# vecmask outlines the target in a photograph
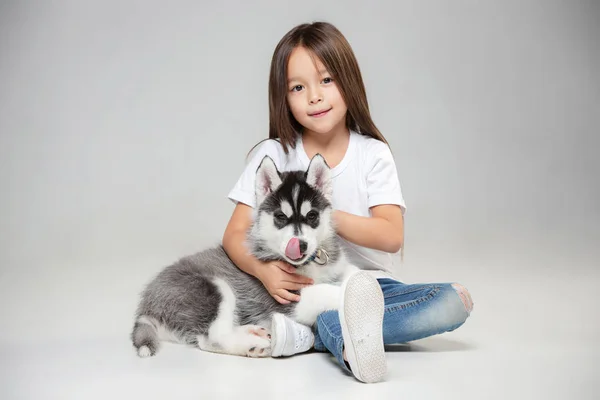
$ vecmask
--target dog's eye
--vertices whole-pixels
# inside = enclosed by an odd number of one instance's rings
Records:
[[[280,221],[284,221],[287,220],[287,217],[283,212],[279,211],[280,212],[276,212],[274,215],[275,218]]]
[[[306,217],[308,221],[313,221],[317,219],[318,215],[315,211],[312,210],[308,212]]]

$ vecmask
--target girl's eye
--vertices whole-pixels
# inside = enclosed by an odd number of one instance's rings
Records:
[[[293,91],[298,91],[302,89],[302,86],[301,85],[297,85],[295,86],[290,90]]]
[[[323,82],[327,84],[328,83],[334,82],[332,81],[334,80],[330,77],[328,77],[324,79]]]

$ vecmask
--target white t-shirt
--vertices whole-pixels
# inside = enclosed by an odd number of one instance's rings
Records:
[[[399,205],[404,213],[406,208],[393,156],[388,146],[380,141],[351,131],[348,148],[342,161],[331,170],[333,187],[332,204],[334,209],[361,216],[370,216],[370,207],[383,204]],[[228,195],[229,199],[235,203],[240,202],[255,208],[255,178],[258,167],[265,155],[269,155],[275,163],[279,171],[304,170],[308,168],[310,160],[304,150],[301,136],[299,135],[295,149],[288,147],[289,153],[285,154],[280,143],[275,140],[267,140],[258,146],[238,181]],[[396,275],[395,266],[398,259],[397,255],[363,247],[342,239],[341,242],[348,257],[358,268],[386,272],[380,276]]]

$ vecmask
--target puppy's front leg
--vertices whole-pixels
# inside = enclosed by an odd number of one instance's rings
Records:
[[[337,310],[340,304],[341,288],[338,286],[327,284],[316,284],[302,289],[300,294],[301,299],[296,306],[294,312],[294,319],[302,324],[312,326],[316,321],[317,316],[323,312],[329,310]]]
[[[351,264],[347,264],[344,268],[343,270],[342,277],[342,282],[343,282],[349,278],[352,275],[360,270],[359,268]]]

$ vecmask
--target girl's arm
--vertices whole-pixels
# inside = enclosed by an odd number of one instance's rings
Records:
[[[390,253],[396,253],[402,248],[404,239],[404,230],[403,217],[400,206],[395,205],[380,205],[371,208],[371,217],[367,217],[359,216],[337,210],[334,211],[333,216],[337,231],[340,236],[348,241],[361,246],[378,250]]]

